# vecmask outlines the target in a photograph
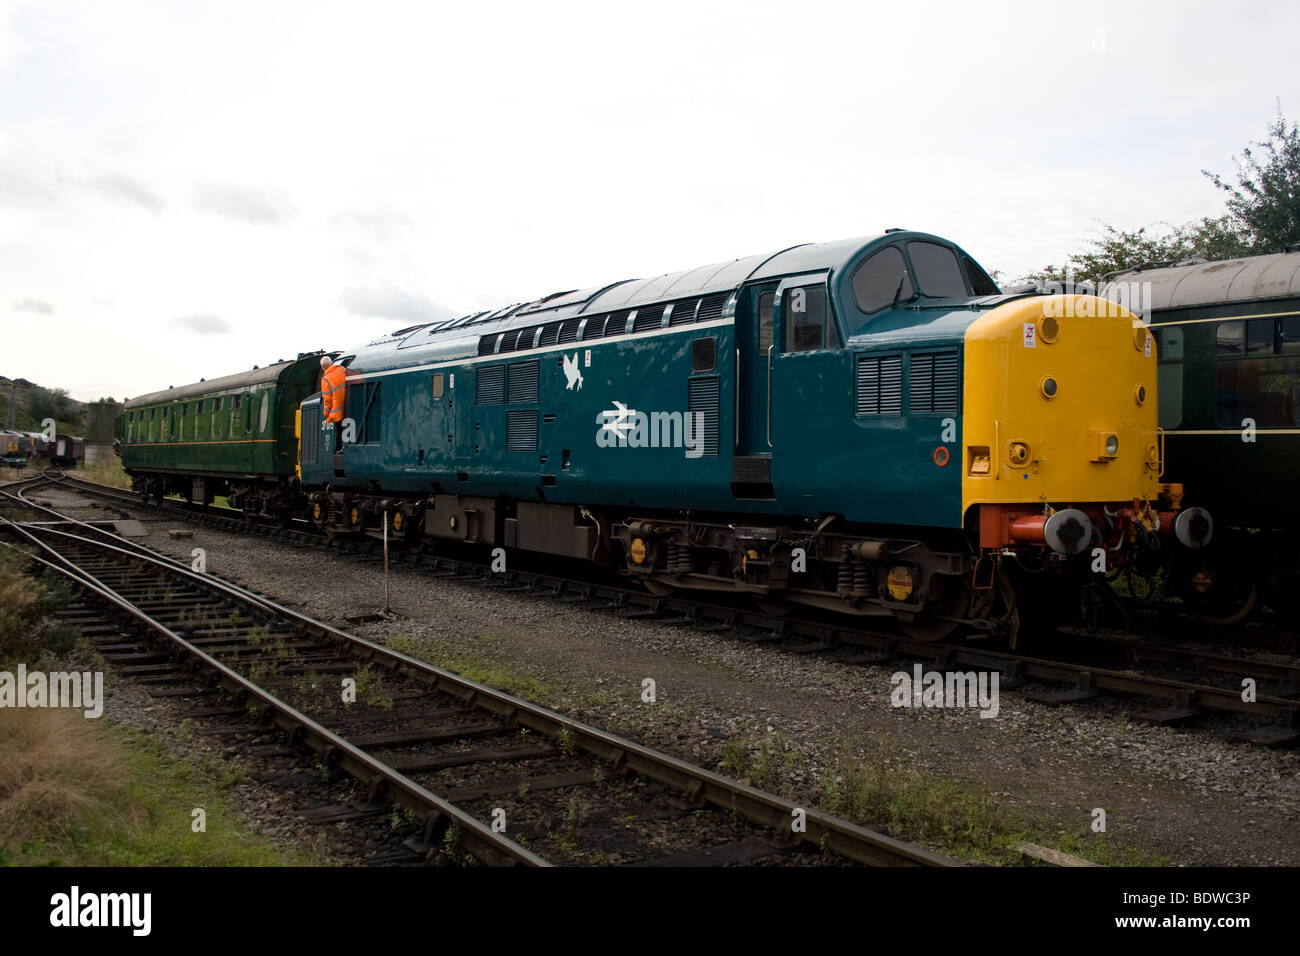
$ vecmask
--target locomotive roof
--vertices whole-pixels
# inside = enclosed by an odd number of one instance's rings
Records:
[[[819,243],[808,243],[645,279],[624,280],[600,287],[555,293],[534,301],[454,319],[409,327],[370,342],[354,352],[358,359],[348,366],[359,371],[375,371],[421,362],[453,360],[477,354],[480,337],[509,329],[533,326],[573,317],[601,314],[655,304],[733,292],[745,282],[787,275],[836,270],[850,265],[869,245],[901,239],[925,239],[960,249],[948,240],[927,233],[893,230],[877,235]]]
[[[1135,282],[1149,283],[1150,295],[1148,309],[1165,310],[1201,305],[1300,296],[1300,251],[1208,262],[1193,260],[1165,267],[1149,269],[1139,267],[1110,275],[1100,291],[1103,297],[1116,299],[1118,287]]]
[[[243,388],[278,380],[282,374],[306,359],[319,362],[319,352],[293,359],[274,363],[263,367],[141,395],[127,401],[125,407],[130,408],[203,396],[214,393]]]

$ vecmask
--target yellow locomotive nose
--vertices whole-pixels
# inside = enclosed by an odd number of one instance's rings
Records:
[[[1011,524],[1031,508],[1040,517],[1053,511],[1094,504],[1100,509],[1157,499],[1159,463],[1156,402],[1146,400],[1156,380],[1155,342],[1137,318],[1119,305],[1090,296],[1062,295],[1019,298],[993,309],[968,326],[965,342],[963,513],[968,527],[980,526],[982,544],[999,547],[1013,540]]]

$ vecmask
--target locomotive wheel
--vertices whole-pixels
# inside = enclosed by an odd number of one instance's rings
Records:
[[[899,621],[899,627],[907,635],[916,640],[927,642],[935,642],[944,640],[958,632],[962,625],[959,620],[950,620],[946,618],[964,618],[969,606],[969,594],[966,590],[963,582],[950,576],[936,576],[933,580],[941,592],[938,597],[928,602],[924,611],[913,622]]]
[[[795,608],[789,601],[776,597],[754,595],[752,599],[759,611],[773,617],[784,617],[790,615]]]
[[[1191,606],[1200,618],[1208,623],[1219,626],[1229,626],[1237,624],[1249,617],[1256,607],[1259,599],[1259,586],[1253,575],[1247,570],[1233,571],[1220,567],[1209,572],[1210,582],[1209,590],[1202,593],[1192,591]]]
[[[666,597],[670,596],[676,592],[677,588],[667,583],[655,579],[651,577],[646,577],[642,579],[642,584],[651,595],[658,597]]]
[[[282,530],[288,528],[292,522],[293,518],[293,512],[291,508],[283,507],[276,510],[275,517],[275,527]]]

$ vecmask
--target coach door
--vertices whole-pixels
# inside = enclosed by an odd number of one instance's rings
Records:
[[[772,498],[771,463],[775,445],[771,431],[772,363],[775,356],[774,326],[777,283],[750,286],[743,290],[736,313],[737,373],[736,442],[732,484],[733,494],[740,498]]]

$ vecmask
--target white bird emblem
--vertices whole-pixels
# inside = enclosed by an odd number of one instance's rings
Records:
[[[576,352],[571,360],[567,354],[563,354],[563,368],[567,381],[566,390],[574,390],[576,385],[576,390],[581,390],[583,382],[583,378],[579,369],[578,361],[579,353]]]

